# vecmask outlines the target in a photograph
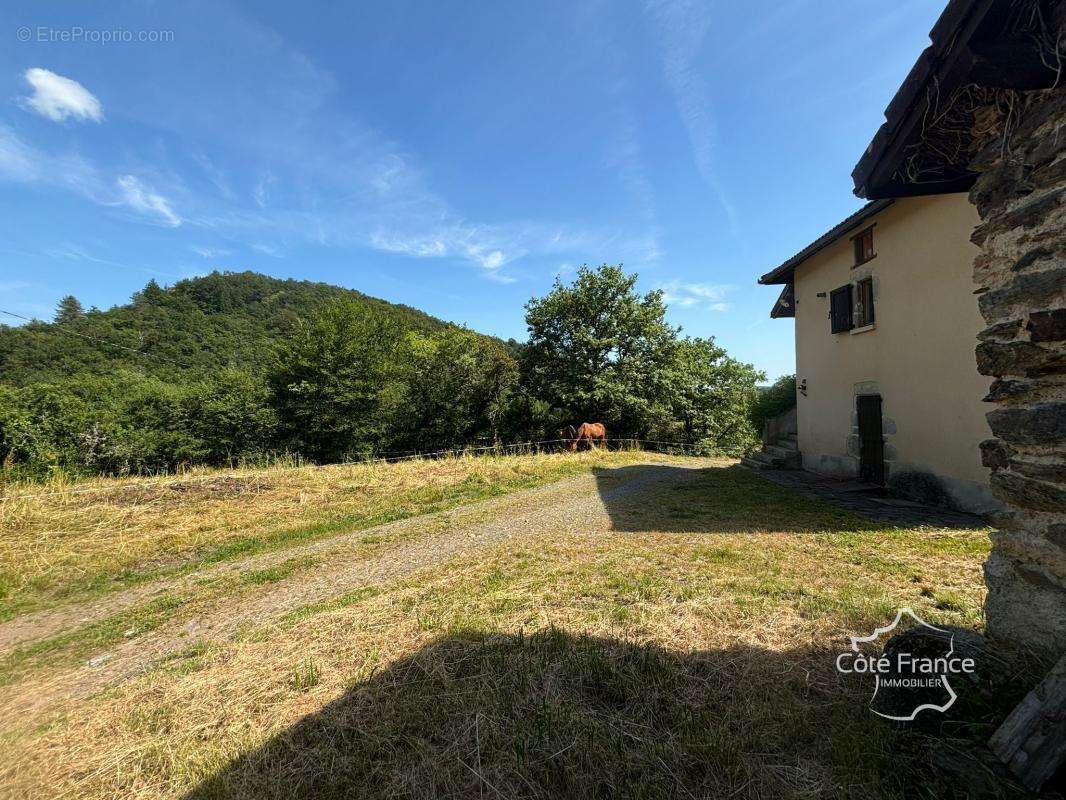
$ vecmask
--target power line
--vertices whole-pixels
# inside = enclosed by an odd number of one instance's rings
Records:
[[[56,323],[51,323],[49,329],[57,331],[81,338],[108,345],[112,347],[136,354],[142,357],[164,361],[184,368],[193,369],[193,365],[177,361],[163,356],[145,353],[139,350],[100,338],[68,329]],[[32,323],[38,321],[33,319],[1,308],[0,313]]]

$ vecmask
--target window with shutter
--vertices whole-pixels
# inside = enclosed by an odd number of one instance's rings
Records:
[[[875,257],[873,242],[873,227],[870,227],[851,238],[854,246],[854,266],[857,266],[870,260]]]
[[[851,330],[853,326],[852,321],[852,285],[848,284],[830,292],[830,307],[831,333],[835,334]]]

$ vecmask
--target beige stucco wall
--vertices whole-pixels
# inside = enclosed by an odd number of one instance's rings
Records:
[[[848,235],[798,266],[795,273],[797,381],[806,383],[806,394],[798,396],[798,438],[805,469],[845,477],[858,473],[858,445],[855,395],[881,394],[886,464],[890,486],[906,472],[932,473],[957,507],[984,512],[996,507],[988,490],[988,470],[981,465],[979,443],[991,435],[984,416],[991,407],[981,401],[991,382],[977,372],[974,351],[977,333],[984,328],[973,294],[972,263],[978,249],[968,240],[979,216],[964,194],[899,200],[873,217],[876,258],[854,269],[854,247]],[[854,283],[868,275],[873,275],[876,323],[871,330],[830,334],[828,292],[848,282]]]

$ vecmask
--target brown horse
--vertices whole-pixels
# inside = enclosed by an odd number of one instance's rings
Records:
[[[569,425],[559,431],[559,436],[566,443],[567,449],[573,452],[577,450],[580,443],[584,443],[588,449],[593,449],[596,443],[600,442],[606,445],[607,439],[606,427],[601,423],[586,423],[577,426]]]

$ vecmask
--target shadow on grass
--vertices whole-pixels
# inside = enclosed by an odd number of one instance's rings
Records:
[[[635,532],[652,531],[706,533],[711,532],[828,532],[888,530],[890,526],[872,521],[852,512],[767,481],[739,466],[720,467],[712,466],[696,470],[668,465],[639,465],[595,471],[600,496],[610,516],[613,530]]]
[[[901,763],[884,755],[894,733],[867,710],[868,687],[845,684],[833,668],[834,654],[816,650],[774,651],[745,646],[693,653],[675,653],[653,646],[580,636],[549,629],[531,636],[464,633],[447,635],[366,680],[355,683],[340,697],[221,769],[189,793],[186,800],[213,798],[519,798],[896,797],[903,792]]]

